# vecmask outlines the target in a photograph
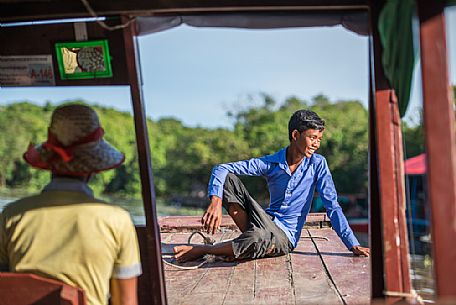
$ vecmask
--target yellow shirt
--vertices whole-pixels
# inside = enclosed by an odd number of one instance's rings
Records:
[[[128,212],[119,207],[110,205],[94,198],[82,192],[70,191],[47,191],[38,195],[19,200],[7,206],[0,216],[0,265],[6,265],[11,272],[32,273],[62,281],[68,284],[82,288],[86,293],[89,305],[104,305],[108,303],[109,283],[110,278],[132,278],[141,274],[141,269],[138,244],[135,229]]]

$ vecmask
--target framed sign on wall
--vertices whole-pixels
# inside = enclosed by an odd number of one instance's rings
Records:
[[[59,73],[61,80],[106,78],[112,77],[111,59],[109,49],[108,40],[95,40],[93,41],[63,42],[56,43],[55,47]]]

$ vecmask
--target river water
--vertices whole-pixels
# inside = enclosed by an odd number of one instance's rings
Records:
[[[0,211],[4,209],[2,208],[8,203],[14,200],[13,198],[0,198]]]
[[[145,223],[145,218],[143,210],[142,205],[140,206],[137,204],[125,203],[120,205],[129,211],[133,221],[136,225],[144,225]],[[0,211],[3,210],[4,206],[13,201],[17,199],[15,198],[8,197],[4,198],[0,198]]]
[[[135,225],[145,225],[145,219],[143,205],[142,201],[137,199],[130,199],[111,197],[104,197],[100,199],[102,199],[116,204],[121,206],[129,212]],[[157,199],[157,203],[156,208],[158,216],[186,215],[189,216],[202,216],[204,211],[199,208],[182,207],[166,204],[165,200]],[[5,205],[17,199],[16,197],[10,196],[4,194],[0,194],[0,212]]]

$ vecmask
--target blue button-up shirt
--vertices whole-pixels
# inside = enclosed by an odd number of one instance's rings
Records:
[[[359,243],[349,226],[340,206],[337,201],[337,193],[325,158],[318,154],[314,154],[309,158],[304,159],[292,175],[286,161],[286,147],[274,154],[242,161],[217,165],[213,169],[208,188],[208,196],[215,195],[223,199],[223,187],[228,172],[238,175],[261,176],[266,177],[270,195],[270,206],[265,210],[268,214],[273,216],[277,226],[283,230],[293,245],[296,246],[310,209],[315,189],[319,193],[331,222],[332,226],[347,248],[350,249]]]

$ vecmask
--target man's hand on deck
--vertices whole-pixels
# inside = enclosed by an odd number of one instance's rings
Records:
[[[369,257],[370,255],[370,249],[368,248],[362,247],[358,245],[351,248],[350,251],[352,251],[355,255],[365,257]]]
[[[222,218],[222,199],[219,197],[213,195],[211,198],[211,201],[208,208],[203,216],[201,221],[203,225],[204,231],[205,229],[207,233],[215,234],[216,231],[220,226]]]

